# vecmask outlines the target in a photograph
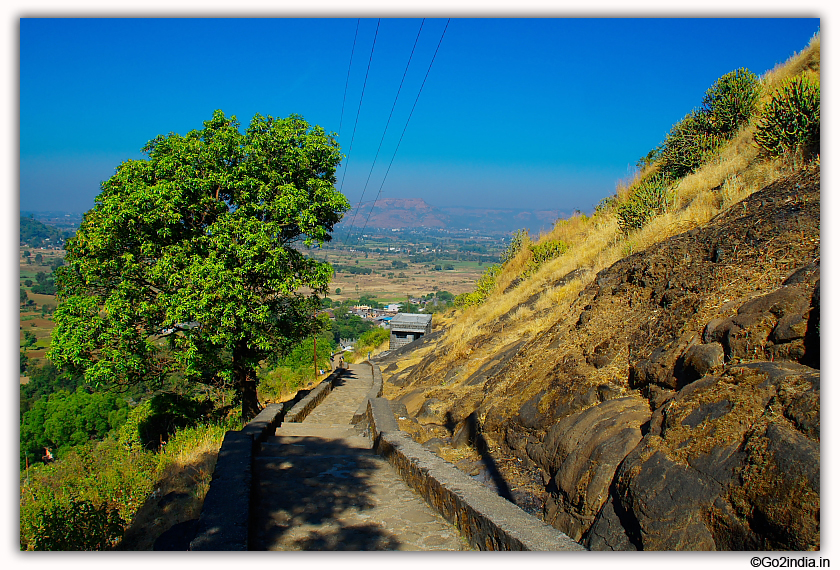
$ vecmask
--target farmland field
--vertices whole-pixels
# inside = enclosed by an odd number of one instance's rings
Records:
[[[333,301],[354,300],[364,295],[372,297],[382,303],[397,303],[441,291],[457,295],[472,290],[476,281],[492,262],[496,261],[505,244],[503,239],[483,237],[455,233],[431,234],[400,232],[389,232],[367,236],[362,244],[342,245],[340,237],[322,249],[307,250],[306,254],[331,263],[336,270],[327,294]],[[48,280],[52,278],[53,266],[58,258],[63,258],[65,251],[25,247],[20,247],[20,289],[26,293],[27,302],[20,305],[20,347],[33,365],[43,358],[49,345],[53,324],[51,314],[57,303],[54,296],[33,292],[39,273],[45,274]],[[27,342],[27,332],[35,335],[35,343]]]
[[[362,293],[376,297],[381,302],[397,302],[406,300],[406,296],[417,297],[440,290],[447,291],[456,295],[472,290],[475,282],[488,265],[475,262],[444,262],[455,269],[438,270],[426,263],[414,263],[408,258],[383,254],[369,253],[367,259],[361,254],[328,253],[318,258],[328,261],[338,267],[350,265],[363,269],[371,269],[371,274],[354,274],[338,269],[330,286],[329,297],[337,301],[352,298],[358,298]],[[407,265],[396,267],[391,264],[394,260]],[[340,289],[342,293],[336,294],[336,289]]]
[[[27,305],[21,304],[19,328],[20,348],[30,360],[32,364],[37,364],[39,360],[43,358],[49,345],[53,323],[51,319],[51,312],[55,307],[57,303],[54,295],[35,293],[31,291],[37,283],[37,277],[40,272],[51,278],[53,269],[50,264],[64,257],[64,250],[59,250],[24,247],[20,247],[19,278],[21,290],[25,291],[28,301]],[[35,341],[34,345],[25,346],[25,336],[27,332],[35,335]],[[30,253],[28,258],[23,255],[25,251]],[[26,382],[25,377],[21,375],[21,382]],[[41,256],[39,262],[35,261],[37,255]]]

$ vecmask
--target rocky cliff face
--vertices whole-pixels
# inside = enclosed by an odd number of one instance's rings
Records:
[[[543,519],[592,549],[630,550],[713,549],[769,549],[802,550],[819,548],[819,452],[820,170],[777,181],[703,225],[622,260],[593,276],[571,307],[558,307],[556,324],[527,341],[494,348],[477,371],[465,378],[454,368],[444,375],[434,369],[435,349],[427,350],[421,360],[397,372],[385,395],[404,403],[418,426],[417,436],[455,445],[467,422],[476,422],[490,460],[511,481],[526,472],[538,473]],[[476,349],[493,343],[493,330],[473,341]]]

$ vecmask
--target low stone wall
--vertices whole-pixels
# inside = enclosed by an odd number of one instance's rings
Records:
[[[325,379],[306,396],[298,402],[287,412],[283,421],[288,422],[302,422],[305,418],[320,402],[324,400],[331,391],[335,382],[340,376],[344,368],[338,368]]]
[[[188,548],[192,551],[236,551],[247,550],[250,509],[250,493],[252,477],[252,462],[254,450],[254,439],[252,434],[241,431],[228,431],[225,435],[214,470],[211,482],[203,503],[202,511],[197,524],[196,533]]]
[[[190,551],[232,551],[248,549],[248,532],[250,512],[250,493],[252,481],[252,463],[259,444],[272,434],[282,421],[300,422],[324,399],[344,369],[338,368],[286,412],[286,404],[270,404],[240,430],[227,432],[221,445],[210,485],[206,495],[196,529],[196,535],[190,543]]]
[[[367,416],[367,410],[369,401],[382,396],[384,385],[380,368],[369,361],[366,363],[371,366],[372,370],[373,382],[365,400],[360,405],[354,414],[351,422],[354,424],[364,421]]]
[[[493,492],[453,466],[416,443],[407,433],[400,431],[387,399],[375,398],[368,401],[366,415],[370,431],[375,440],[375,450],[389,461],[408,484],[424,497],[426,501],[451,523],[455,525],[472,546],[480,550],[582,551],[586,549],[563,533],[539,520]]]

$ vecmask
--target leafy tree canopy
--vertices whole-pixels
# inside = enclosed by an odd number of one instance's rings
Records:
[[[242,400],[243,421],[257,413],[256,371],[259,361],[275,351],[288,349],[317,326],[312,318],[318,295],[325,292],[332,272],[330,265],[306,257],[294,247],[325,242],[350,204],[335,188],[335,170],[342,157],[334,136],[294,115],[282,120],[256,115],[243,134],[236,119],[217,110],[201,130],[156,137],[144,147],[147,159],[125,161],[102,187],[94,208],[88,212],[74,238],[67,241],[65,265],[56,271],[57,296],[64,302],[56,309],[50,359],[62,368],[83,371],[86,379],[94,383],[128,385],[146,380],[160,380],[176,370],[189,379],[236,389]]]
[[[78,387],[75,392],[60,390],[36,401],[30,410],[23,414],[20,427],[21,463],[27,458],[32,462],[40,458],[46,447],[63,454],[70,447],[83,444],[91,439],[101,439],[112,429],[119,427],[128,415],[128,404],[114,393],[89,392],[83,387]]]

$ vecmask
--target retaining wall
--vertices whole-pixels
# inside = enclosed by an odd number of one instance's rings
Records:
[[[372,371],[373,383],[364,401],[358,407],[352,419],[352,423],[356,424],[365,420],[367,416],[368,401],[381,397],[383,392],[383,381],[380,368],[369,361],[365,362],[372,367]]]
[[[387,399],[375,398],[368,401],[366,417],[378,453],[386,458],[408,484],[424,497],[426,501],[451,523],[455,525],[472,546],[480,550],[582,551],[586,549],[563,533],[524,511],[514,504],[504,499],[453,466],[424,448],[399,428]]]

